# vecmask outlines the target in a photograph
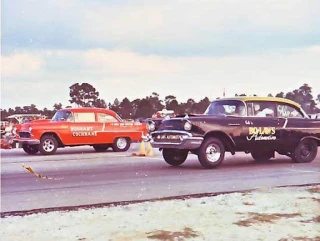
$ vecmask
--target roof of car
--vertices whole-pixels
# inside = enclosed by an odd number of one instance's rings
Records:
[[[97,112],[101,111],[102,112],[111,114],[115,114],[115,112],[109,109],[102,108],[90,107],[77,107],[73,108],[74,107],[70,108],[64,108],[60,110],[69,110],[73,112],[85,112],[90,111]]]
[[[243,96],[238,96],[240,97],[222,98],[217,100],[239,100],[247,102],[248,101],[266,101],[279,102],[289,104],[297,107],[300,108],[300,105],[297,103],[291,100],[285,98],[273,97],[265,97],[249,96],[251,97]]]

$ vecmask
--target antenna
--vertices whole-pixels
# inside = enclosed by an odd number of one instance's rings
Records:
[[[225,97],[225,87],[223,90],[223,97]]]

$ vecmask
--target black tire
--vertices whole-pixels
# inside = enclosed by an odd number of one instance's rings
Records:
[[[210,137],[206,139],[205,139],[200,147],[198,154],[198,158],[202,166],[209,169],[215,168],[219,166],[223,161],[225,156],[225,148],[223,143],[219,139],[211,137]],[[217,157],[211,156],[214,154],[220,154],[216,156]],[[210,152],[211,153],[208,153],[206,152]],[[216,153],[212,153],[212,152],[214,152]]]
[[[305,139],[301,141],[295,149],[292,155],[292,161],[296,163],[307,163],[311,162],[316,158],[318,150],[318,146],[316,141],[311,139]]]
[[[163,157],[166,162],[167,163],[172,166],[178,166],[184,163],[187,158],[188,154],[188,150],[172,149],[168,149],[166,148],[162,150]]]
[[[54,136],[50,135],[45,135],[41,137],[39,146],[39,150],[42,155],[53,155],[56,151],[58,147],[58,142]]]
[[[130,148],[131,142],[131,140],[129,138],[125,137],[119,137],[115,139],[113,145],[112,143],[112,147],[113,151],[118,152],[122,152],[126,151]]]
[[[110,147],[112,146],[109,144],[96,144],[98,145],[93,145],[94,150],[98,152],[103,152],[105,151]]]
[[[32,145],[24,144],[22,147],[24,151],[28,154],[32,155],[36,154],[39,150],[37,145]]]
[[[273,156],[274,158],[274,152],[272,151],[252,151],[251,154],[252,158],[257,162],[268,162]]]

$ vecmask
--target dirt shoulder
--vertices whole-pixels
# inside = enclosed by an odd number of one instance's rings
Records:
[[[81,209],[77,211],[64,211],[34,214],[23,216],[15,216],[1,218],[1,240],[31,240],[35,241],[50,240],[73,240],[77,241],[104,240],[124,241],[133,240],[166,240],[170,241],[193,240],[271,240],[287,241],[292,240],[320,241],[320,185],[302,187],[264,188],[251,191],[219,195],[211,197],[192,198],[184,200],[173,200],[149,202],[117,206],[87,209]]]

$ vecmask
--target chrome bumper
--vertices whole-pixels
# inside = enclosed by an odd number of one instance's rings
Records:
[[[204,138],[202,137],[193,137],[190,133],[182,131],[158,131],[151,133],[150,143],[152,147],[157,148],[167,148],[186,149],[191,150],[196,149],[200,147],[202,143]],[[177,135],[179,138],[177,142],[177,138],[176,138],[174,142],[173,140],[167,139],[164,141],[158,141],[162,138],[158,138],[159,135],[164,136],[173,137],[171,136],[177,137]]]
[[[17,142],[20,144],[36,145],[40,144],[40,140],[36,139],[24,139],[20,138],[22,139],[15,139],[12,141]]]

